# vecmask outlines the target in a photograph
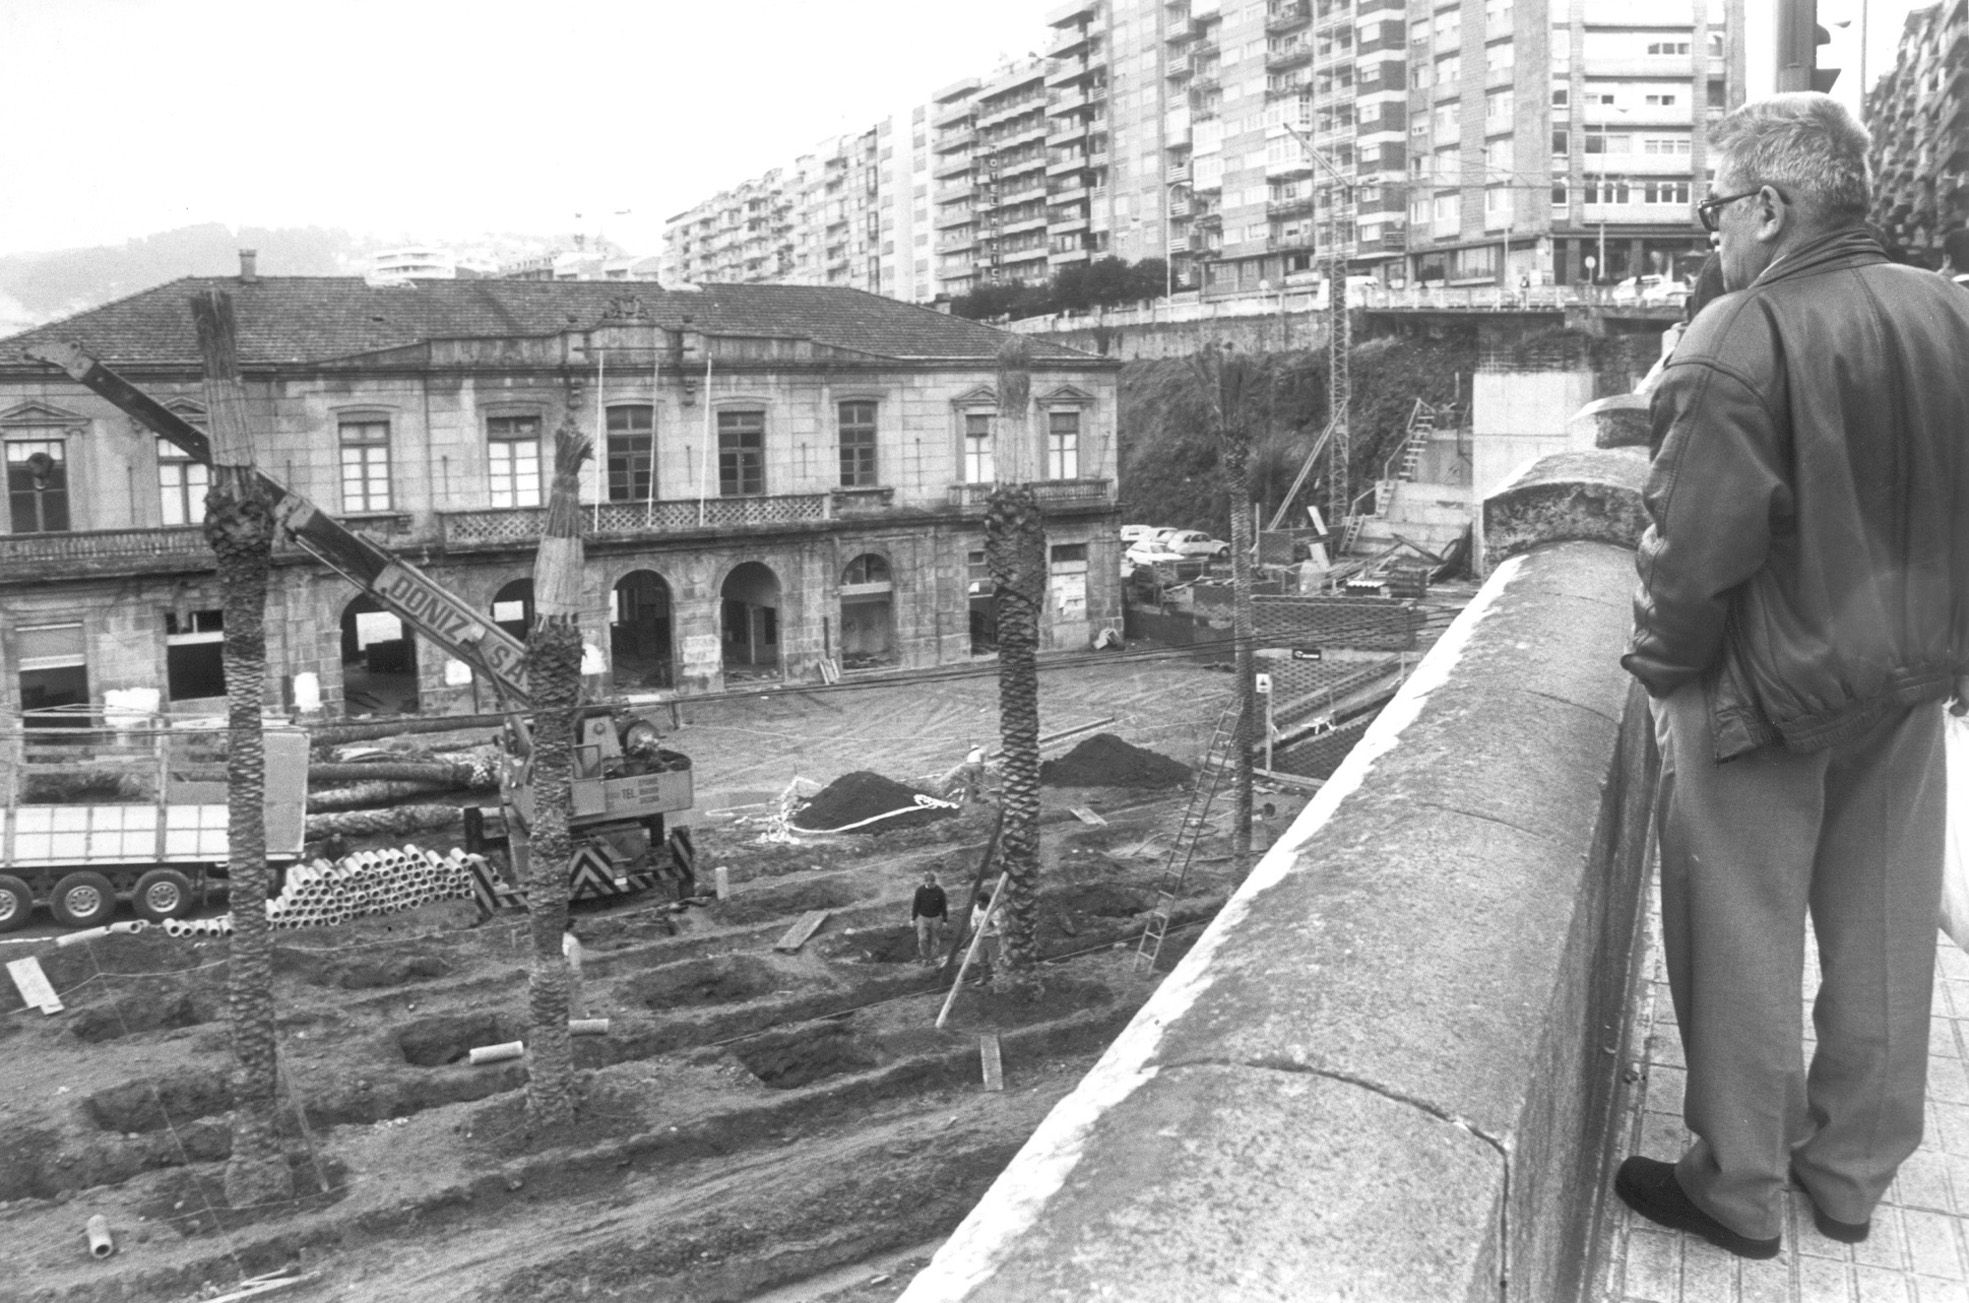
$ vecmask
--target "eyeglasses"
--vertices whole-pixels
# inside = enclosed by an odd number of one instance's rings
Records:
[[[1718,232],[1720,212],[1724,207],[1741,199],[1757,195],[1766,187],[1761,185],[1752,190],[1729,196],[1715,197],[1699,202],[1696,206],[1696,212],[1700,222],[1706,231],[1712,234]],[[1783,199],[1783,194],[1774,187],[1769,187]]]

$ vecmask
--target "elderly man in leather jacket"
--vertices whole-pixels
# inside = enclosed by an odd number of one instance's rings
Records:
[[[1803,92],[1746,104],[1710,130],[1716,179],[1698,214],[1719,237],[1726,293],[1689,326],[1651,402],[1657,451],[1644,497],[1653,522],[1639,550],[1635,629],[1624,664],[1651,693],[1663,758],[1658,820],[1665,957],[1687,1059],[1685,1118],[1696,1140],[1675,1164],[1631,1156],[1617,1174],[1616,1191],[1641,1214],[1750,1258],[1779,1252],[1787,1182],[1806,1191],[1820,1233],[1849,1243],[1866,1237],[1874,1207],[1921,1138],[1945,819],[1942,701],[1969,688],[1969,294],[1932,273],[1890,263],[1861,222],[1868,208],[1867,135],[1839,103]],[[1817,1041],[1808,1072],[1799,1024],[1806,917],[1817,939],[1822,980],[1812,1008]]]

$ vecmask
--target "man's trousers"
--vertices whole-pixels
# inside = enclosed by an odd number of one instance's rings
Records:
[[[1702,685],[1690,685],[1654,703],[1663,770],[1657,812],[1665,957],[1688,1068],[1683,1116],[1697,1139],[1676,1168],[1681,1185],[1697,1205],[1739,1234],[1758,1239],[1780,1235],[1787,1170],[1795,1170],[1821,1212],[1840,1221],[1865,1222],[1922,1133],[1946,801],[1940,703],[1890,713],[1857,738],[1808,754],[1770,747],[1718,764]],[[1816,1045],[1808,1073],[1803,1062],[1802,975],[1808,911],[1819,948],[1821,982],[1813,1008]]]

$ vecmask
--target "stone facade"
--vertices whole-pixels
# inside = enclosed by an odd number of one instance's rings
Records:
[[[882,307],[927,341],[876,349],[756,324],[737,330],[657,313],[600,318],[587,287],[551,285],[569,298],[559,331],[461,338],[442,333],[348,357],[257,362],[252,339],[241,340],[252,416],[264,424],[260,469],[418,566],[470,606],[523,633],[557,425],[618,431],[586,469],[588,639],[598,687],[620,691],[718,692],[735,683],[813,682],[857,669],[924,669],[990,655],[990,586],[982,571],[984,494],[977,430],[983,417],[1000,465],[1011,464],[1010,430],[996,416],[995,331],[897,304]],[[219,592],[199,527],[203,494],[165,491],[183,478],[150,431],[51,367],[0,364],[0,439],[7,441],[12,489],[0,539],[0,710],[84,698],[151,688],[174,710],[217,710],[200,657],[217,662]],[[1116,363],[1046,347],[1034,361],[1026,465],[1037,459],[1054,574],[1043,648],[1080,648],[1121,617],[1114,505]],[[492,709],[495,695],[434,643],[393,638],[394,616],[364,613],[359,589],[284,543],[269,611],[270,702],[351,709],[350,683],[387,684],[426,714]],[[148,360],[87,314],[36,336],[73,337],[196,424],[202,417],[202,381],[181,346]],[[23,458],[43,445],[58,449],[59,471],[33,485]],[[350,468],[367,455],[380,470],[363,502]],[[848,315],[881,301],[847,291],[800,291],[839,299]],[[62,496],[66,527],[27,514]],[[347,290],[340,299],[437,292],[429,284],[414,290]],[[844,468],[843,425],[866,452]],[[538,455],[538,484],[511,471]],[[872,323],[847,321],[838,334],[847,341]],[[953,349],[947,330],[974,342]]]

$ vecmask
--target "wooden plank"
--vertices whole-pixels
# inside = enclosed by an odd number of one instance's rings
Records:
[[[980,1048],[983,1085],[987,1091],[1000,1091],[1004,1088],[1000,1041],[999,1036],[993,1032],[980,1035]]]
[[[824,923],[831,911],[824,909],[807,912],[773,946],[776,951],[791,953],[797,952]]]
[[[1074,817],[1084,824],[1097,827],[1107,826],[1107,821],[1101,816],[1088,807],[1083,806],[1069,807]]]
[[[39,963],[38,958],[31,956],[7,962],[7,969],[26,1006],[39,1008],[45,1016],[63,1011],[64,1006],[54,991]]]

